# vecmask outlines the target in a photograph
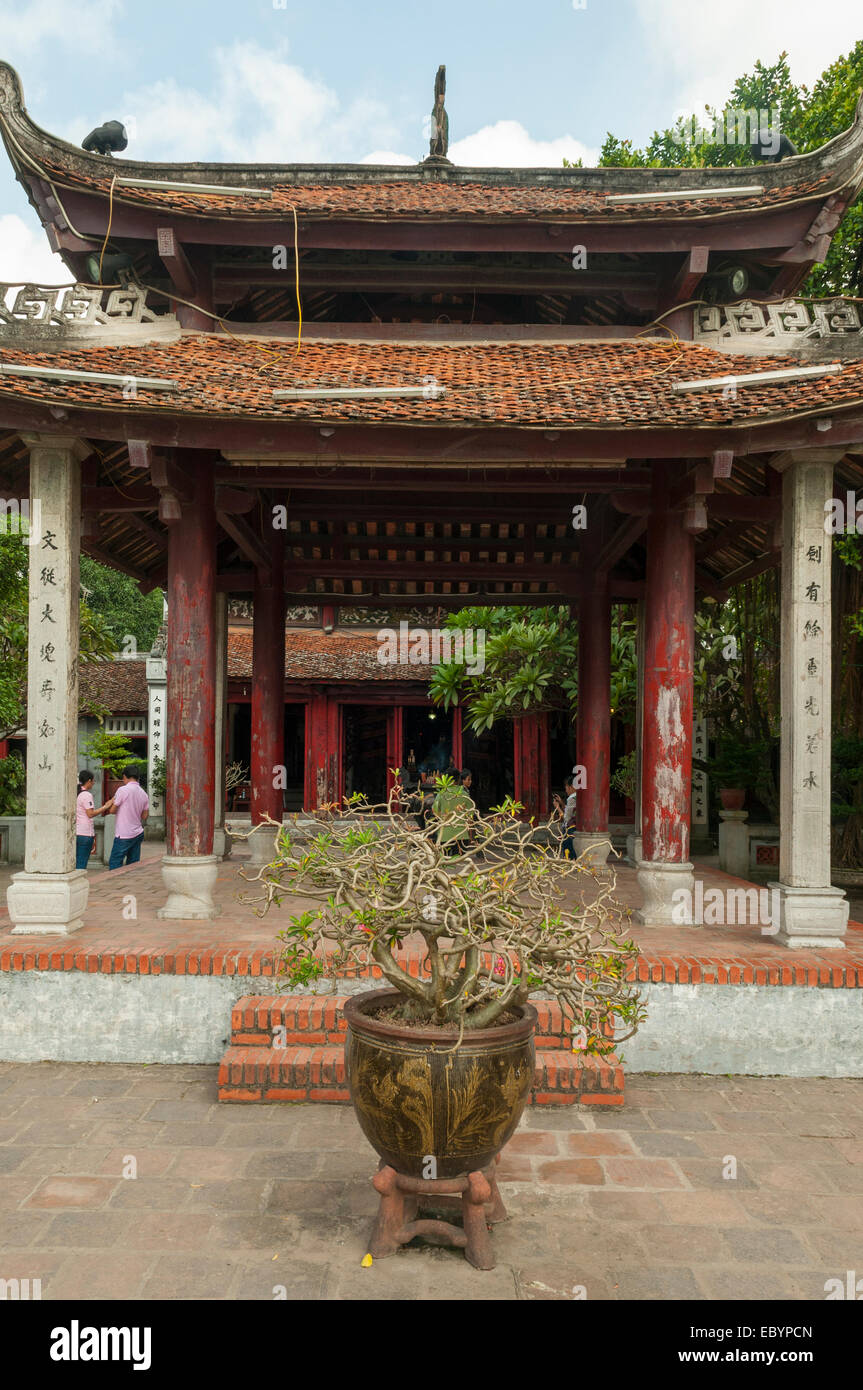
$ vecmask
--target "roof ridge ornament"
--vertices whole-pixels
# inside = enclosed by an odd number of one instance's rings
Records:
[[[450,165],[451,161],[447,158],[449,139],[449,126],[448,115],[445,108],[446,80],[446,65],[440,65],[436,74],[434,90],[434,104],[430,120],[430,151],[425,161],[425,164]]]

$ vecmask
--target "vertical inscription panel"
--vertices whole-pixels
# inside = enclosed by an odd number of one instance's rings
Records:
[[[76,440],[48,442],[29,436],[31,517],[39,518],[29,536],[28,698],[27,703],[27,805],[25,870],[30,873],[65,873],[74,870],[78,703],[80,487],[80,457],[85,451]]]
[[[798,462],[791,465],[784,478],[783,590],[782,599],[782,708],[780,880],[794,887],[824,887],[830,884],[830,720],[831,562],[830,539],[824,528],[825,504],[832,492],[832,463]]]

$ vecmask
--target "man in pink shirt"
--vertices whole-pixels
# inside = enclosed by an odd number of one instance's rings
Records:
[[[109,863],[109,870],[139,862],[145,825],[149,812],[149,799],[146,792],[139,786],[137,769],[133,764],[124,769],[121,785],[106,809],[108,813],[116,811],[115,837]]]

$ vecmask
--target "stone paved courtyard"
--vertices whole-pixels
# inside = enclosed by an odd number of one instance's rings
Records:
[[[348,1106],[233,1106],[214,1103],[216,1067],[0,1063],[0,1278],[42,1278],[42,1298],[267,1299],[282,1285],[288,1299],[568,1299],[582,1285],[589,1300],[773,1299],[823,1300],[825,1280],[863,1272],[863,1080],[630,1076],[625,1107],[612,1113],[542,1110],[528,1114],[501,1162],[502,1191],[511,1219],[493,1231],[498,1268],[475,1272],[457,1251],[416,1246],[361,1268],[376,1197],[368,1179],[377,1163]]]

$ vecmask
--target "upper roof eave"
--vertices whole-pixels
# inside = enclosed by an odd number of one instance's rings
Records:
[[[276,184],[286,187],[349,188],[353,185],[385,187],[391,184],[456,188],[467,185],[527,191],[596,194],[657,192],[657,201],[673,187],[705,191],[730,185],[763,188],[763,194],[736,201],[735,214],[748,215],[792,201],[821,201],[843,189],[854,196],[863,184],[863,95],[858,103],[852,125],[817,150],[772,164],[734,168],[475,168],[419,162],[415,165],[323,164],[258,165],[194,162],[175,163],[149,162],[91,154],[40,128],[25,110],[21,80],[12,66],[0,61],[0,132],[18,176],[27,184],[43,160],[51,164],[50,176],[107,197],[107,188],[93,183],[94,179],[105,181],[107,174],[259,188]],[[629,222],[657,218],[656,202],[597,209],[605,221],[620,218]],[[691,203],[664,205],[662,215],[665,220],[683,221],[723,212],[706,198],[694,212]],[[115,189],[115,201],[157,202],[170,212],[170,201],[141,190]],[[545,220],[583,221],[585,216],[545,207],[541,213]],[[460,211],[452,201],[432,214],[447,219]],[[193,210],[197,216],[219,213],[205,204]],[[268,208],[259,202],[250,212],[265,218]],[[303,208],[301,216],[334,215]],[[284,208],[271,207],[272,215],[283,221]],[[489,206],[481,215],[493,220],[495,210]],[[507,221],[519,214],[506,210]]]

